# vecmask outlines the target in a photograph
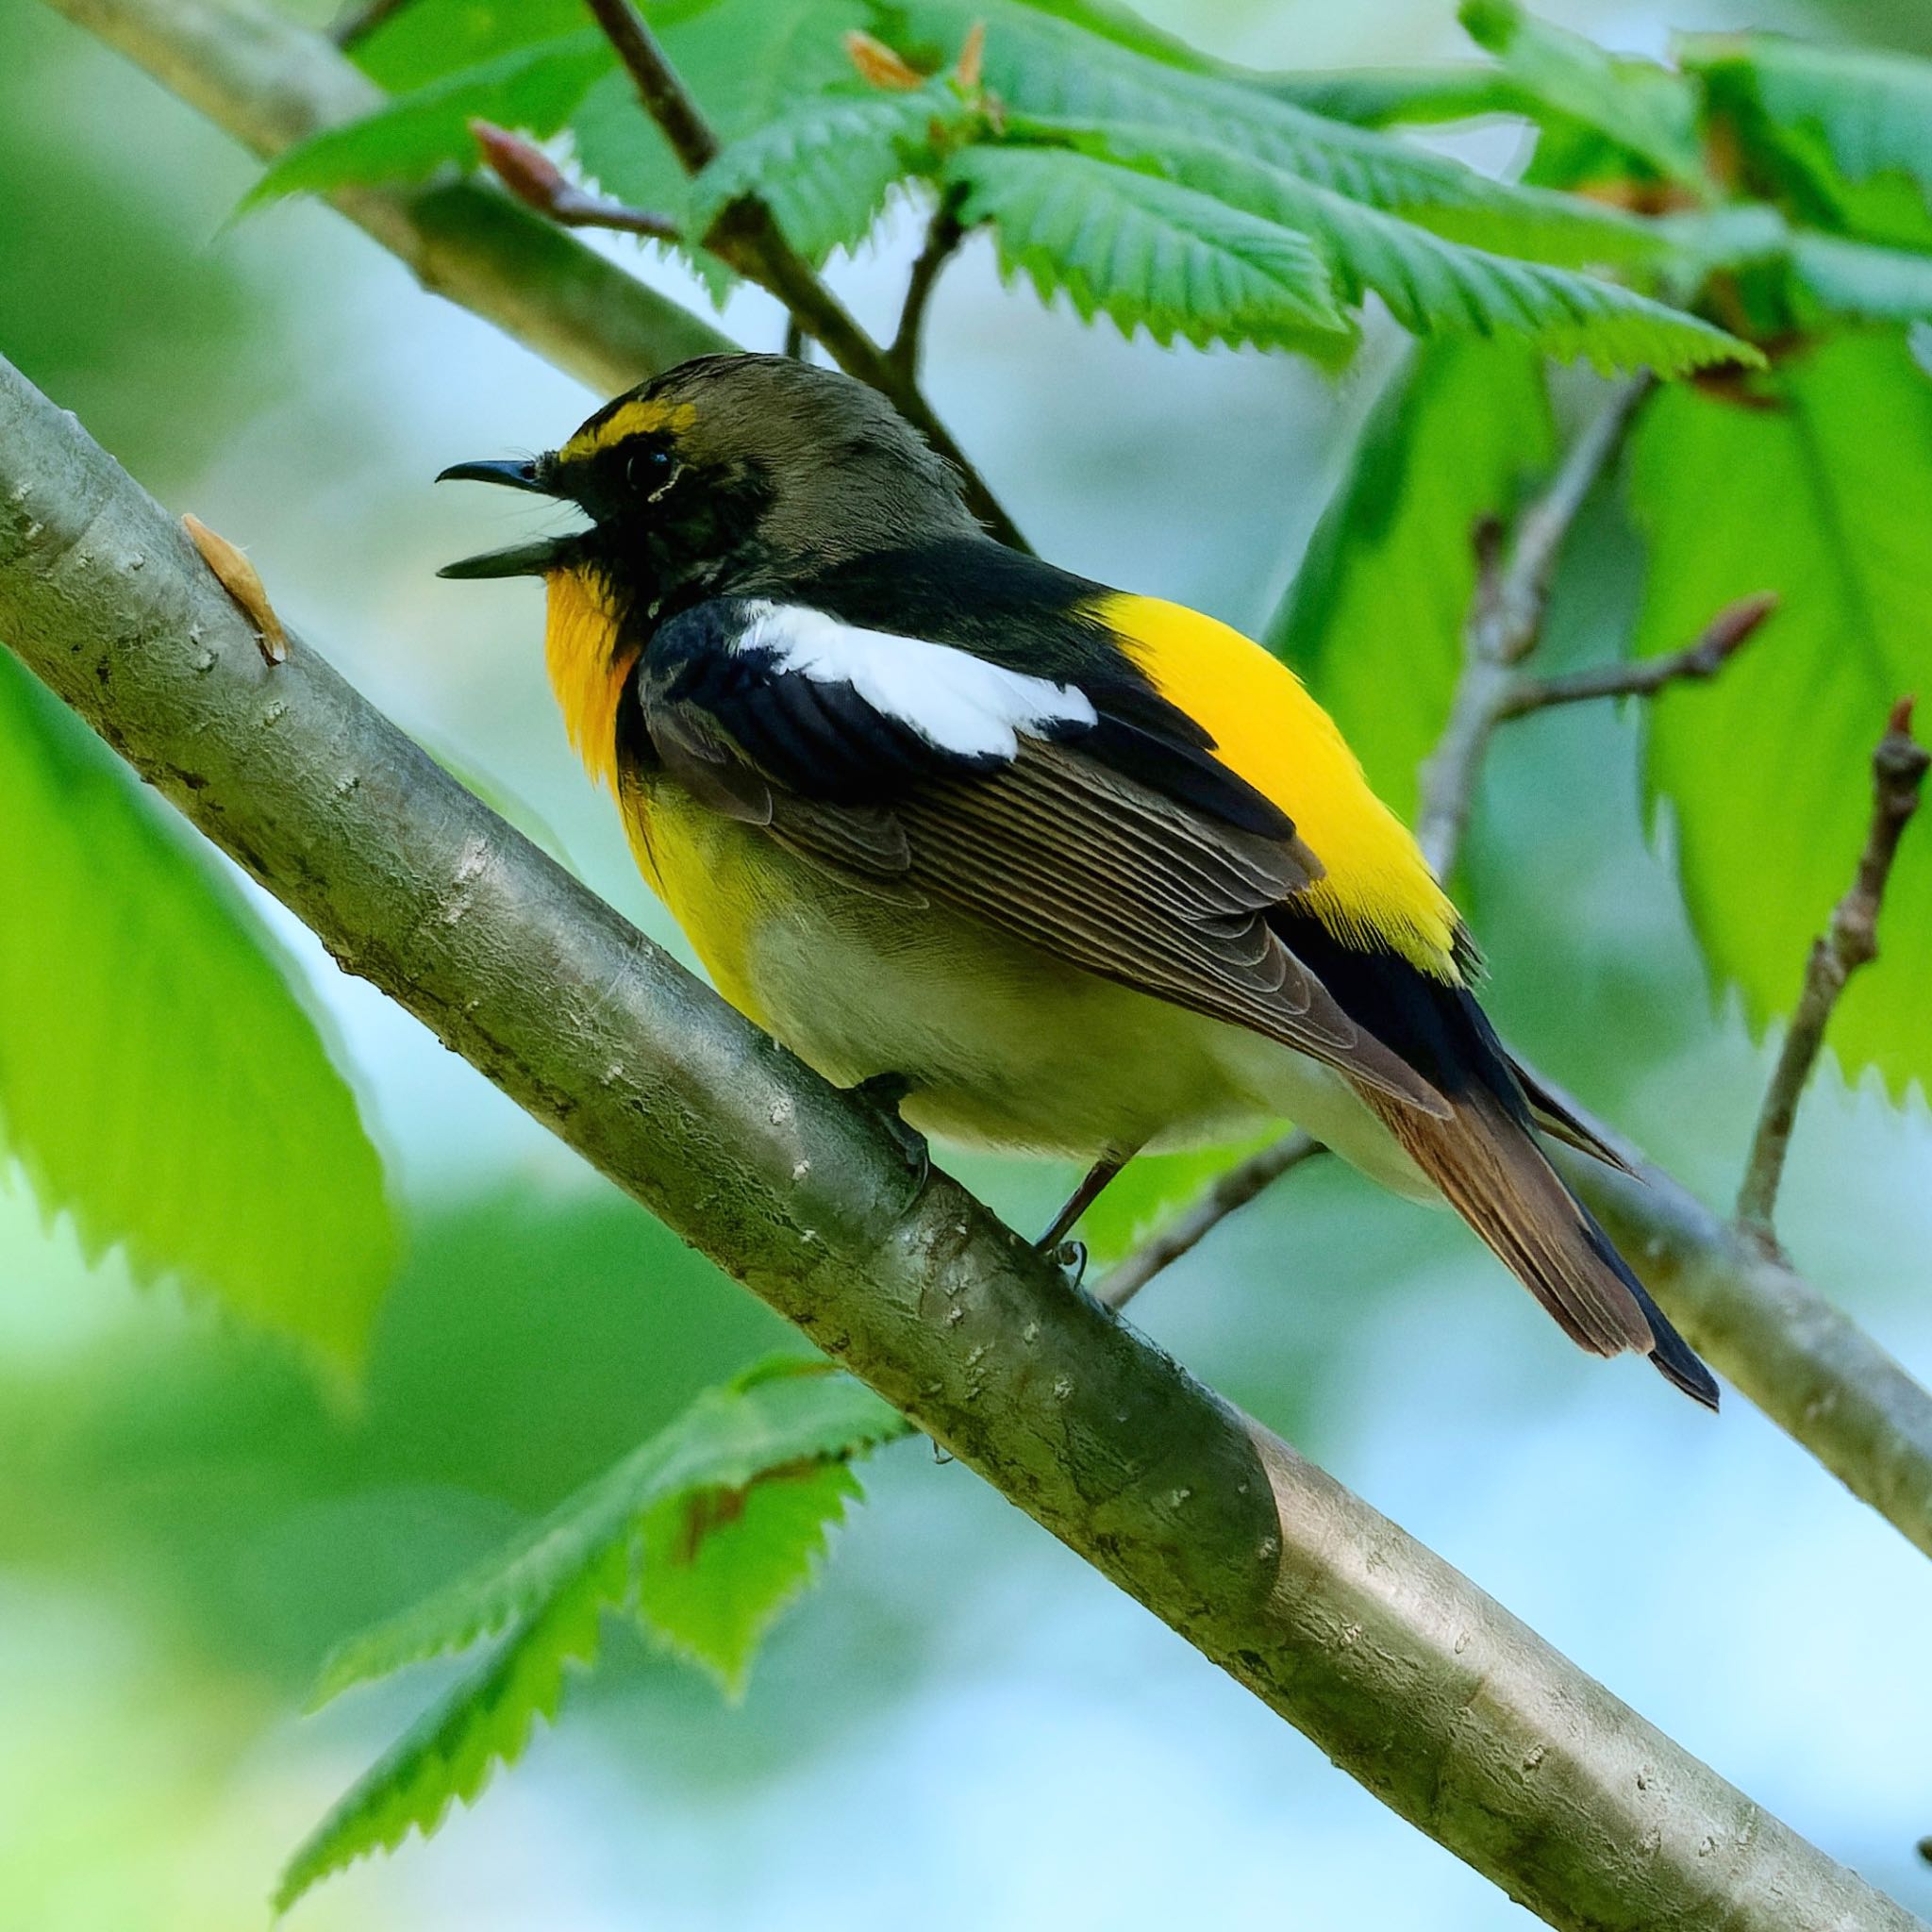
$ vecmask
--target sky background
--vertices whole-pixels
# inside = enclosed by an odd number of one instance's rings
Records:
[[[301,1717],[302,1690],[328,1644],[467,1563],[784,1331],[272,908],[276,931],[343,1044],[407,1209],[410,1245],[359,1407],[330,1406],[275,1349],[82,1260],[15,1181],[0,1186],[0,1928],[220,1932],[261,1926],[279,1861],[441,1680],[432,1670]],[[327,1884],[292,1916],[298,1931],[552,1932],[1178,1926],[1504,1932],[1531,1919],[1358,1790],[1299,1737],[961,1468],[912,1442],[878,1457],[823,1584],[779,1629],[741,1706],[627,1638],[519,1768],[436,1838]],[[1932,1876],[1912,1847],[1932,1826],[1932,1570],[1740,1398],[1714,1423],[1640,1365],[1576,1355],[1457,1225],[1317,1163],[1146,1292],[1135,1322],[1467,1574],[1697,1756],[1920,1913],[1932,1913]],[[0,345],[158,493],[249,548],[280,609],[373,698],[548,828],[587,879],[660,939],[678,943],[629,866],[612,811],[575,766],[543,685],[535,587],[440,583],[436,565],[527,531],[527,504],[428,485],[447,462],[554,444],[598,401],[475,320],[436,301],[331,213],[298,204],[226,225],[252,165],[188,109],[38,7],[12,5],[0,27]],[[999,287],[983,240],[948,273],[928,338],[932,398],[1043,553],[1083,574],[1258,627],[1287,581],[1388,358],[1385,341],[1339,387],[1288,358],[1132,345]],[[1631,722],[1595,708],[1511,726],[1491,774],[1468,874],[1504,1030],[1714,1202],[1733,1191],[1768,1058],[1706,993],[1667,868],[1642,837]],[[1801,1268],[1922,1376],[1932,1375],[1932,1138],[1920,1104],[1905,1114],[1825,1074],[1802,1117],[1780,1225]],[[1265,67],[1419,60],[1458,49],[1447,0],[1175,5],[1147,9],[1205,46]],[[1932,52],[1923,8],[1674,2],[1542,9],[1619,47],[1660,52],[1672,28],[1789,25]],[[1556,615],[1553,652],[1606,653],[1630,606],[1630,544],[1601,508],[1584,527],[1591,571]],[[885,325],[917,236],[904,217],[831,277],[864,319]],[[1043,1217],[1062,1171],[974,1160],[959,1171],[1023,1226]],[[747,347],[778,345],[771,305],[747,296],[725,318]],[[1513,142],[1491,130],[1464,150],[1503,168]]]

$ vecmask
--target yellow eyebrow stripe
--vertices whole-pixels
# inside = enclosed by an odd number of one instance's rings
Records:
[[[695,407],[689,402],[674,403],[659,399],[641,399],[623,404],[609,415],[592,424],[573,437],[560,453],[566,458],[594,454],[636,435],[661,431],[683,432],[695,418]]]

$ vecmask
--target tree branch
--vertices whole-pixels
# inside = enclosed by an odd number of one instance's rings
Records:
[[[1871,824],[1854,882],[1834,909],[1826,932],[1812,946],[1802,989],[1757,1122],[1736,1209],[1739,1227],[1770,1257],[1779,1253],[1773,1223],[1775,1204],[1799,1103],[1818,1058],[1830,1019],[1853,973],[1877,958],[1876,927],[1900,838],[1918,808],[1930,757],[1911,735],[1912,700],[1907,697],[1895,706],[1872,758],[1874,800]]]
[[[484,808],[360,698],[298,637],[282,665],[264,665],[251,626],[180,529],[54,406],[0,361],[0,636],[150,781],[312,928],[340,961],[391,993],[534,1115],[1288,1719],[1391,1806],[1557,1925],[1580,1932],[1787,1932],[1794,1924],[1905,1932],[1918,1922],[1754,1805],[1560,1657],[1448,1566],[1081,1295],[945,1175],[916,1176],[875,1116],[806,1070]]]
[[[739,273],[774,296],[841,370],[882,392],[958,473],[970,506],[996,538],[1016,549],[1028,546],[989,487],[935,413],[908,368],[876,345],[786,239],[767,206],[748,197],[730,204],[704,238],[705,244]],[[696,175],[719,151],[717,139],[653,33],[629,0],[586,0],[589,7],[629,73],[644,109],[664,134],[684,171]]]
[[[1714,617],[1691,645],[1658,657],[1624,661],[1545,678],[1519,676],[1502,695],[1497,714],[1499,723],[1542,709],[1596,699],[1655,696],[1673,683],[1713,679],[1779,606],[1778,594],[1767,591],[1734,602]]]
[[[343,189],[328,198],[335,207],[407,264],[424,286],[485,318],[606,397],[693,356],[732,349],[729,339],[566,234],[485,187],[460,184]],[[315,133],[369,113],[386,98],[325,39],[242,0],[48,0],[57,9],[107,41],[265,159]]]
[[[922,248],[911,266],[898,325],[886,355],[905,382],[916,381],[920,363],[924,326],[931,297],[942,270],[968,233],[958,214],[964,196],[957,190],[943,195],[933,212]]]

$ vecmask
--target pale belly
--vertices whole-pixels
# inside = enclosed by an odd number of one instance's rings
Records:
[[[1097,977],[941,906],[916,907],[864,891],[777,845],[765,832],[713,814],[681,793],[659,790],[638,858],[724,995],[831,1081],[842,1086],[890,1073],[910,1083],[901,1112],[911,1126],[945,1140],[1077,1158],[1215,1144],[1291,1119],[1385,1185],[1427,1199],[1435,1193],[1345,1081],[1324,1065],[1253,1033]]]

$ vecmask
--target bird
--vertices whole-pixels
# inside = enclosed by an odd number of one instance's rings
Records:
[[[874,389],[803,359],[746,353],[703,357],[670,369],[602,407],[553,452],[457,463],[440,475],[529,491],[579,512],[579,527],[446,565],[445,578],[542,577],[547,670],[573,747],[617,800],[636,860],[725,998],[833,1083],[858,1090],[917,1136],[1080,1159],[1087,1174],[1040,1243],[1056,1252],[1097,1195],[1138,1152],[1218,1144],[1288,1119],[1386,1188],[1453,1208],[1576,1343],[1602,1357],[1635,1350],[1698,1403],[1717,1407],[1717,1385],[1551,1161],[1552,1140],[1620,1167],[1617,1154],[1507,1052],[1476,999],[1477,948],[1406,825],[1374,793],[1341,733],[1291,669],[1234,628],[1179,605],[1108,588],[992,539],[969,511],[958,475]]]

